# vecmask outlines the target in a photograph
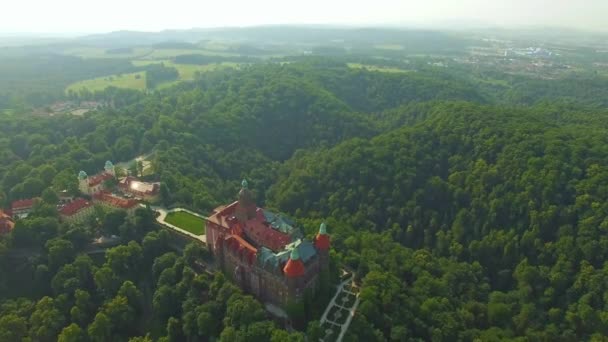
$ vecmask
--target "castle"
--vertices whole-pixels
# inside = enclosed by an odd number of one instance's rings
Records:
[[[303,299],[304,293],[309,290],[313,297],[319,289],[321,272],[327,272],[329,267],[329,257],[330,241],[325,224],[321,225],[319,232],[312,242],[305,239],[300,231],[288,218],[257,207],[246,181],[244,180],[236,202],[216,208],[208,218],[206,224],[206,236],[207,244],[222,270],[242,288],[264,301],[283,306]]]
[[[106,161],[104,168],[104,171],[91,177],[89,177],[85,171],[80,171],[78,175],[78,184],[80,192],[91,196],[99,193],[105,189],[105,182],[112,179],[116,178],[115,168],[111,161]]]
[[[134,177],[130,176],[121,179],[117,179],[115,167],[111,161],[106,161],[103,171],[93,176],[89,177],[85,171],[80,171],[78,175],[78,185],[81,193],[95,197],[97,195],[103,194],[106,190],[106,182],[112,180],[117,180],[117,189],[124,194],[137,199],[153,202],[158,200],[160,185],[159,183],[154,183],[144,182]]]

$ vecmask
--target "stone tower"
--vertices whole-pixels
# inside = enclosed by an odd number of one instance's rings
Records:
[[[292,249],[289,260],[288,260],[283,269],[284,274],[287,279],[288,292],[290,298],[298,298],[302,295],[299,290],[302,286],[303,281],[303,277],[305,273],[305,267],[303,262],[300,258],[299,254],[298,247]]]
[[[78,175],[78,179],[79,187],[80,192],[84,194],[89,194],[89,189],[88,176],[86,172],[84,171],[80,171]]]
[[[329,234],[328,236],[327,232],[327,228],[325,223],[321,223],[319,231],[314,240],[314,244],[319,254],[319,258],[320,266],[321,270],[328,270],[329,266],[329,250],[331,246]]]
[[[115,177],[116,176],[115,171],[115,167],[112,162],[108,160],[105,164],[104,169],[106,173],[110,174]]]
[[[244,179],[241,184],[242,186],[239,192],[238,197],[238,201],[237,205],[235,209],[235,215],[240,223],[244,223],[251,219],[255,217],[256,213],[256,205],[255,201],[253,197],[253,193],[248,189],[248,182]]]

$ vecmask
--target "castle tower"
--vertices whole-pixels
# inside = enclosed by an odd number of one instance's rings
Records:
[[[299,297],[300,293],[298,291],[301,285],[303,277],[305,273],[305,269],[303,261],[300,259],[298,250],[297,246],[291,250],[290,258],[284,266],[283,271],[287,280],[288,289],[289,297],[293,299]]]
[[[328,236],[327,232],[327,228],[325,222],[321,223],[319,231],[314,240],[314,244],[319,254],[321,270],[327,270],[329,266],[329,250],[331,246],[329,234]]]
[[[255,217],[256,213],[256,205],[253,196],[252,192],[248,188],[248,182],[244,179],[241,184],[242,186],[239,192],[238,197],[238,201],[237,205],[235,209],[235,215],[240,223],[244,223],[251,219]]]
[[[80,192],[84,194],[89,194],[89,189],[88,176],[86,172],[84,171],[80,171],[78,175],[78,179],[79,187]]]
[[[115,167],[112,162],[108,160],[105,164],[104,169],[106,173],[110,174],[115,177],[116,176],[115,171]]]

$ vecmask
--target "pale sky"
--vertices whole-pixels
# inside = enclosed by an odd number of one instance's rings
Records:
[[[282,0],[172,0],[168,1],[152,0],[2,0],[0,7],[0,32],[64,33],[71,32],[85,33],[124,30],[156,31],[164,29],[184,29],[200,27],[245,26],[272,24],[326,24],[432,26],[438,24],[470,22],[490,26],[534,26],[571,27],[590,30],[608,31],[608,0],[300,0],[296,1]]]

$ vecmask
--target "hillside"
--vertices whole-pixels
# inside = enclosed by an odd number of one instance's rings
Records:
[[[210,71],[187,82],[149,92],[112,88],[93,93],[69,94],[74,101],[100,100],[107,104],[80,116],[59,115],[36,117],[0,113],[0,203],[7,208],[13,200],[42,197],[29,218],[18,220],[12,233],[0,236],[0,282],[0,341],[27,339],[46,341],[74,335],[76,340],[187,341],[301,341],[324,336],[318,321],[325,302],[290,311],[298,331],[289,332],[266,316],[263,304],[233,286],[228,275],[201,273],[199,262],[209,262],[208,250],[194,245],[175,250],[176,241],[155,225],[152,212],[141,208],[129,219],[124,211],[100,213],[95,219],[78,225],[59,221],[56,206],[58,192],[77,193],[77,172],[96,173],[107,159],[117,163],[148,154],[154,173],[146,176],[161,183],[160,205],[207,213],[220,204],[233,201],[243,177],[247,179],[258,203],[295,218],[310,239],[324,221],[331,236],[331,266],[353,270],[361,287],[361,302],[345,341],[504,341],[599,341],[608,334],[608,240],[606,236],[608,135],[608,112],[603,99],[608,90],[602,76],[546,79],[469,66],[438,66],[426,60],[376,62],[380,68],[409,68],[407,72],[389,72],[348,67],[350,62],[373,66],[371,58],[295,56],[231,68]],[[95,79],[103,70],[119,70],[125,63],[101,62],[69,57],[60,61],[79,61],[91,66],[86,73],[54,79],[61,87],[84,76]],[[92,237],[118,235],[118,246],[88,257]],[[179,69],[150,62],[156,70],[156,85],[179,76]],[[203,57],[188,60],[207,62]]]
[[[402,325],[404,335],[451,340],[483,336],[487,339],[522,336],[554,340],[565,336],[590,338],[591,334],[605,335],[608,331],[607,317],[602,312],[606,307],[608,240],[606,236],[606,169],[603,162],[607,159],[605,125],[594,125],[594,120],[605,120],[607,113],[573,113],[562,109],[559,115],[547,108],[520,109],[478,106],[464,103],[448,103],[435,106],[426,120],[415,126],[401,128],[368,140],[353,139],[332,148],[298,155],[283,166],[268,198],[270,204],[309,220],[332,217],[341,228],[338,233],[344,237],[344,261],[367,273],[362,282],[375,287],[364,299],[361,319],[370,323],[387,337],[394,335],[397,321]],[[381,239],[417,250],[402,249],[403,257],[387,255],[365,239]],[[380,283],[395,282],[391,301],[378,294]],[[425,272],[426,264],[417,264],[424,255],[425,263],[437,263],[436,269]],[[446,323],[448,311],[454,316]],[[376,238],[367,232],[381,233]],[[403,321],[403,316],[417,319]]]

